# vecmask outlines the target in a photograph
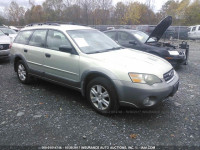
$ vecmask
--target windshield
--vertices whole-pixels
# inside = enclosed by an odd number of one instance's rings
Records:
[[[1,28],[0,30],[5,33],[10,34],[17,34],[17,32],[11,29],[5,28]]]
[[[145,43],[149,37],[150,36],[145,33],[140,31],[131,31],[132,35],[134,35],[140,42]],[[154,42],[156,41],[152,38],[151,38],[147,41],[150,42]]]
[[[110,51],[114,50],[121,49],[121,48],[118,44],[103,33],[97,30],[89,29],[85,29],[87,30],[75,30],[67,31],[67,32],[78,46],[83,53],[91,54],[94,53],[98,53]]]
[[[1,36],[5,35],[0,29],[0,36]]]

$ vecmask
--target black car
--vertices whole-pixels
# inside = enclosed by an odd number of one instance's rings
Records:
[[[147,34],[141,31],[135,30],[122,29],[106,31],[104,33],[124,47],[132,48],[138,50],[139,50],[153,54],[161,57],[169,61],[174,66],[182,64],[187,64],[187,62],[189,47],[186,42],[184,42],[177,47],[169,43],[159,42],[164,33],[171,24],[172,22],[172,17],[168,16],[157,25],[150,35]]]

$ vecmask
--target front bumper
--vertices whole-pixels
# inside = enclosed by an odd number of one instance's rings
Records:
[[[165,99],[169,97],[174,95],[177,92],[179,84],[179,78],[176,72],[172,80],[168,83],[164,81],[162,83],[158,83],[151,86],[146,84],[141,84],[124,81],[115,80],[114,82],[116,86],[118,94],[119,100],[120,105],[125,105],[134,106],[139,108],[150,107],[155,105],[161,102]]]
[[[180,65],[184,64],[187,60],[187,58],[185,54],[184,55],[172,56],[164,58],[173,65]],[[166,59],[169,58],[171,59]]]
[[[10,49],[6,49],[8,50],[0,50],[0,59],[7,58],[11,57],[10,56]]]

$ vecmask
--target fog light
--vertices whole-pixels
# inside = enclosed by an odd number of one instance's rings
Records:
[[[148,105],[150,101],[150,98],[148,97],[144,99],[143,102],[144,105]]]

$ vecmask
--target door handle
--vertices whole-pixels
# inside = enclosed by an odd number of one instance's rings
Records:
[[[46,53],[45,52],[45,56],[48,58],[52,57],[51,56],[50,54]]]
[[[24,52],[27,53],[29,51],[26,49],[24,49]]]

